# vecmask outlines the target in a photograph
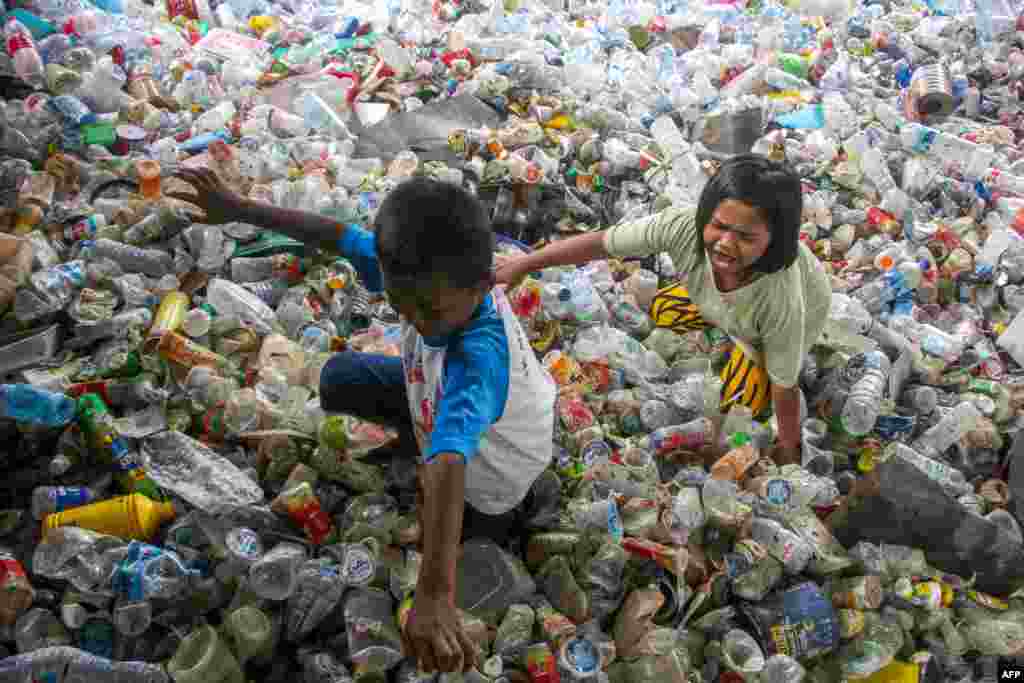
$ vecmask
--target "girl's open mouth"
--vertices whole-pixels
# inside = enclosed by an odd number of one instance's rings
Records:
[[[717,251],[712,252],[712,257],[711,259],[714,266],[725,268],[731,268],[737,263],[737,259]]]

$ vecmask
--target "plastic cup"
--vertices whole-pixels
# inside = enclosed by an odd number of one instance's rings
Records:
[[[206,625],[197,629],[183,639],[175,654],[167,664],[167,670],[177,683],[244,683],[245,679],[236,659],[213,627]]]
[[[244,666],[247,661],[269,654],[269,650],[272,643],[273,628],[270,620],[264,612],[255,606],[244,606],[230,613],[224,621],[225,636],[235,653],[240,664]]]
[[[136,162],[136,170],[138,175],[141,194],[148,199],[154,199],[161,196],[161,179],[160,175],[161,171],[160,163],[154,160],[144,159]]]

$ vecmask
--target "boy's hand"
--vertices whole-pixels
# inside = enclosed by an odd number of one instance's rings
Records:
[[[771,455],[772,458],[777,465],[782,466],[790,464],[800,464],[802,461],[802,448],[800,443],[794,446],[785,446],[781,444],[776,445]]]
[[[212,225],[235,222],[239,220],[242,213],[244,199],[231,190],[216,173],[209,169],[195,169],[181,168],[173,175],[191,185],[196,192],[194,195],[182,192],[167,192],[166,196],[192,204],[202,209],[205,215],[198,218],[198,222]]]
[[[443,672],[468,671],[476,664],[477,648],[465,633],[451,595],[433,595],[417,591],[407,623],[402,635],[407,656],[413,657],[421,671],[430,672],[438,671]]]

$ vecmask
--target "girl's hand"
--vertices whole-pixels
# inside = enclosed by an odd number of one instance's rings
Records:
[[[512,289],[519,285],[524,278],[533,270],[527,262],[527,256],[521,256],[519,257],[504,257],[495,260],[495,284],[503,284]]]
[[[239,221],[243,212],[245,200],[228,187],[211,169],[193,169],[181,168],[173,175],[187,183],[196,191],[195,195],[182,192],[169,192],[165,195],[194,205],[203,210],[204,215],[197,218],[197,222],[208,224],[221,224]]]

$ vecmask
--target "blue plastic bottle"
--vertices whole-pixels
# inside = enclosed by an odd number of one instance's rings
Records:
[[[0,417],[10,418],[19,422],[49,427],[61,427],[67,425],[75,415],[76,405],[74,401],[65,395],[37,388],[27,384],[0,384]]]

